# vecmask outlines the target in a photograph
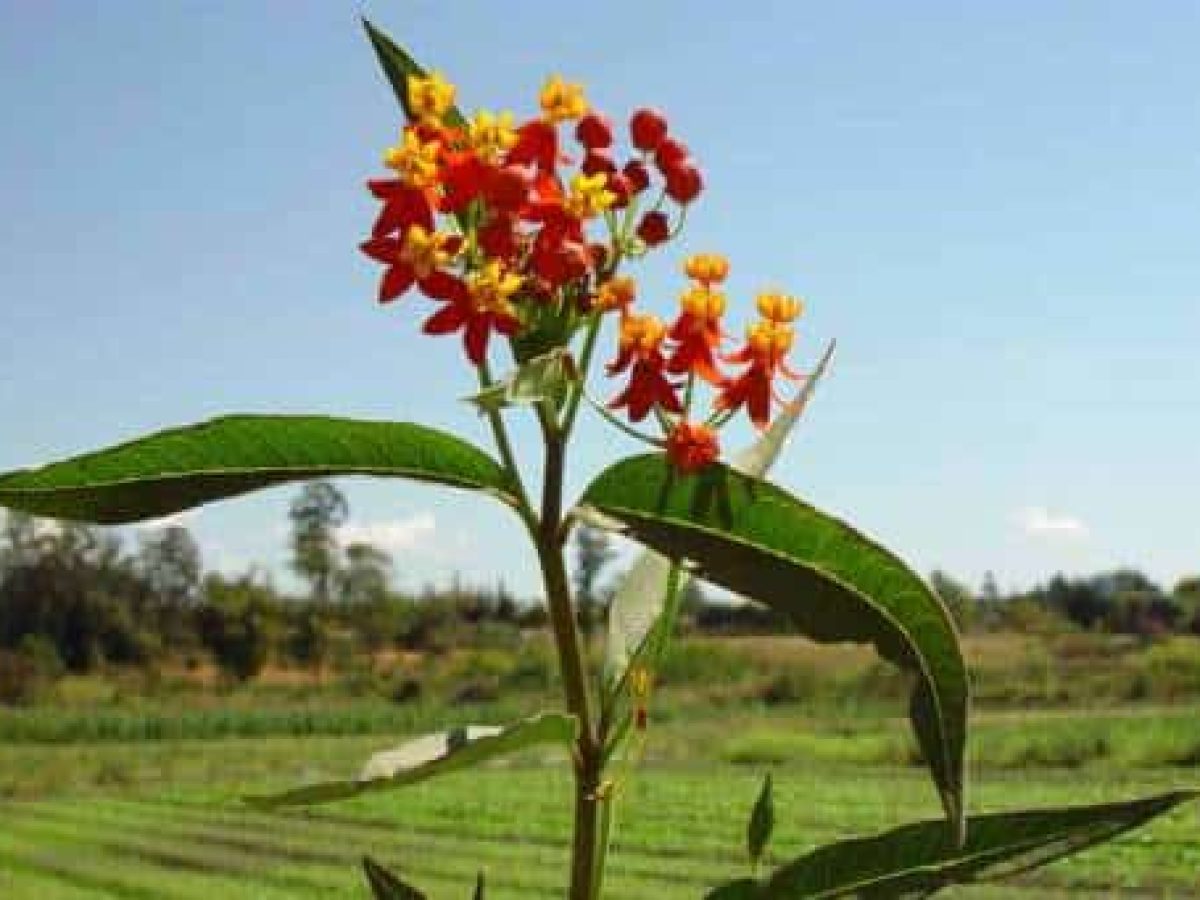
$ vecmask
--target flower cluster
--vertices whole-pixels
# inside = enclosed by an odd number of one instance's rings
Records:
[[[673,238],[680,231],[687,206],[703,191],[703,177],[688,148],[674,136],[661,112],[639,108],[628,120],[628,149],[619,160],[612,120],[589,107],[581,86],[553,75],[540,90],[538,115],[519,123],[507,112],[478,111],[468,120],[454,107],[456,89],[438,73],[408,77],[404,100],[408,120],[382,160],[393,175],[367,184],[382,206],[362,251],[384,266],[378,300],[387,303],[414,289],[439,305],[423,322],[426,334],[461,334],[467,358],[477,367],[484,367],[492,334],[504,335],[521,363],[525,339],[539,351],[569,348],[577,332],[586,331],[582,378],[603,319],[612,312],[618,322],[618,351],[607,372],[627,379],[607,410],[622,410],[634,424],[651,417],[661,426],[661,437],[641,436],[663,448],[681,471],[695,471],[718,457],[717,430],[743,408],[758,429],[768,423],[779,377],[798,378],[785,362],[801,303],[781,293],[758,297],[759,320],[747,330],[745,345],[724,354],[727,260],[716,254],[692,255],[684,266],[689,283],[672,324],[635,309],[637,284],[619,268]],[[692,419],[695,388],[707,384],[714,395],[710,414],[702,422]],[[563,137],[573,122],[573,146]]]
[[[613,125],[607,116],[589,109],[581,86],[551,76],[539,94],[540,115],[518,124],[510,113],[482,111],[465,120],[454,107],[456,89],[438,73],[407,79],[407,121],[397,144],[385,150],[383,161],[395,176],[367,183],[382,207],[362,251],[385,266],[378,299],[386,304],[414,288],[443,305],[424,322],[429,334],[462,333],[467,356],[474,365],[483,364],[492,333],[515,337],[549,321],[557,325],[559,342],[566,343],[590,312],[620,307],[622,286],[611,279],[622,259],[639,256],[675,235],[685,207],[700,194],[704,181],[686,146],[669,134],[666,119],[652,109],[637,110],[628,124],[634,155],[621,165],[615,155]],[[564,124],[573,122],[580,158],[577,165],[562,141]],[[662,186],[652,201],[653,170]]]
[[[609,409],[624,409],[632,422],[640,422],[653,412],[665,432],[664,446],[670,459],[681,471],[695,471],[718,458],[717,430],[744,407],[756,428],[766,428],[774,401],[779,399],[775,381],[780,377],[796,380],[801,377],[787,365],[786,356],[794,340],[794,321],[802,312],[801,300],[781,293],[761,293],[756,300],[760,319],[748,328],[744,346],[727,355],[719,350],[726,336],[722,321],[727,303],[721,287],[730,270],[726,258],[713,254],[699,254],[688,258],[683,269],[692,282],[680,296],[680,311],[671,326],[654,316],[631,313],[623,306],[618,357],[607,367],[610,375],[629,372],[627,387],[609,403]],[[701,381],[715,389],[711,415],[702,423],[690,419],[694,388]],[[744,367],[733,375],[722,371],[722,363]]]

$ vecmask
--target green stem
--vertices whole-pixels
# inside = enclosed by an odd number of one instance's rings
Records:
[[[661,449],[665,446],[662,440],[642,433],[621,421],[611,413],[601,404],[583,391],[583,395],[589,403],[604,419],[629,436]]]
[[[601,327],[601,314],[595,314],[586,334],[578,369],[578,382],[566,405],[563,417],[563,432],[570,434],[586,387],[589,370]]]
[[[580,734],[575,750],[576,802],[569,900],[590,900],[595,874],[600,801],[597,795],[601,776],[602,758],[592,717],[582,644],[576,620],[563,552],[566,531],[563,526],[562,500],[567,434],[556,421],[553,407],[539,403],[536,408],[545,446],[542,506],[536,537],[538,555],[546,591],[550,617],[561,666],[568,709],[579,721]]]
[[[537,526],[535,518],[501,414],[498,410],[492,409],[486,413],[503,466],[512,482],[512,486],[518,502],[518,512],[531,535],[535,535]],[[485,390],[494,384],[486,358],[479,366],[477,370],[480,387]]]
[[[610,848],[610,840],[615,813],[616,791],[610,791],[600,800],[599,823],[596,857],[591,888],[591,900],[598,900],[601,896],[608,852]]]

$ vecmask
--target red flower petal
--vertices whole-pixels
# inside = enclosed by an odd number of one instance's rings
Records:
[[[389,194],[372,230],[372,235],[376,237],[398,231],[403,232],[413,225],[420,225],[428,231],[434,230],[434,212],[428,195],[423,191],[404,185]]]
[[[518,141],[509,151],[505,162],[518,164],[533,163],[543,172],[553,171],[558,157],[558,137],[556,128],[549,123],[536,118],[524,124],[518,130]]]
[[[378,299],[380,303],[386,303],[395,299],[408,290],[413,285],[415,273],[409,265],[400,263],[388,267],[381,281]]]
[[[464,335],[464,345],[469,359],[476,365],[481,365],[485,357],[490,331],[489,316],[473,316],[467,323]]]
[[[458,304],[450,303],[428,318],[423,326],[424,333],[433,335],[450,333],[459,330],[466,318],[466,311],[464,307]]]
[[[420,289],[427,296],[435,300],[448,301],[458,304],[465,303],[468,295],[468,289],[461,279],[443,270],[436,270],[420,281]]]
[[[376,261],[389,265],[393,265],[399,256],[402,243],[398,238],[386,237],[374,237],[363,242],[359,246],[362,252]]]

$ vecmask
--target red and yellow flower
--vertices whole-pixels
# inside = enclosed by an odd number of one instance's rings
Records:
[[[463,331],[464,346],[468,357],[474,365],[481,365],[486,356],[488,342],[493,331],[509,336],[516,334],[520,324],[520,317],[513,300],[514,295],[523,288],[524,280],[520,275],[506,270],[500,260],[489,261],[481,270],[468,274],[466,281],[453,277],[442,284],[443,295],[438,298],[446,301],[443,307],[423,324],[425,333],[434,335]]]
[[[624,316],[636,298],[636,282],[631,276],[619,275],[610,277],[599,286],[592,308],[601,312],[618,311]]]
[[[454,278],[446,270],[463,246],[461,236],[431,231],[418,222],[408,226],[402,237],[386,235],[370,239],[362,244],[362,250],[369,256],[387,265],[379,290],[379,302],[386,303],[395,299],[416,284],[429,296],[438,297],[448,289],[446,279]]]
[[[455,86],[446,80],[440,72],[434,71],[425,76],[409,75],[407,81],[407,94],[411,112],[417,122],[440,123],[454,103],[456,92]]]
[[[746,345],[724,359],[731,363],[745,363],[747,367],[742,374],[727,381],[714,404],[718,410],[734,412],[745,406],[753,424],[760,429],[765,428],[769,422],[774,391],[774,379],[780,375],[796,381],[800,376],[788,367],[785,358],[794,340],[794,328],[787,322],[763,318],[748,329]]]
[[[610,409],[627,408],[629,418],[635,422],[642,421],[654,408],[677,414],[684,411],[678,393],[678,385],[670,381],[665,374],[666,363],[662,353],[662,346],[667,330],[661,319],[652,315],[630,314],[621,321],[619,352],[617,358],[606,369],[612,376],[629,370],[630,374],[626,388],[608,404]]]
[[[716,365],[716,356],[723,334],[721,321],[726,305],[725,295],[701,284],[688,289],[680,298],[681,312],[669,331],[669,336],[675,345],[667,364],[668,372],[693,374],[713,385],[722,384],[723,378]]]

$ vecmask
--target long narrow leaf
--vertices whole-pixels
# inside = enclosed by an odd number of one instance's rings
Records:
[[[900,559],[839,520],[825,514],[775,486],[716,464],[692,476],[682,476],[659,454],[630,458],[607,469],[586,489],[582,501],[598,511],[600,520],[614,519],[624,524],[629,536],[669,557],[693,561],[698,575],[785,613],[807,637],[826,642],[854,641],[872,643],[883,657],[918,676],[917,696],[925,699],[912,705],[913,721],[948,815],[961,839],[964,808],[964,761],[968,691],[966,669],[952,621],[940,600]]]
[[[376,54],[381,67],[392,87],[397,99],[408,118],[413,120],[413,112],[408,93],[408,76],[424,77],[427,73],[415,60],[380,29],[364,18],[363,23]],[[457,107],[452,106],[445,116],[446,123],[454,127],[461,128],[466,125],[466,120]]]
[[[489,492],[512,504],[507,474],[489,455],[458,438],[417,424],[338,419],[326,417],[245,415],[224,417],[187,427],[163,431],[135,441],[39,468],[0,475],[0,505],[40,515],[110,524],[158,517],[210,502],[281,484],[327,476],[356,475],[406,478]]]
[[[924,822],[904,826],[875,836],[844,841],[819,848],[778,869],[768,880],[758,884],[744,879],[724,885],[707,895],[708,900],[829,900],[846,897],[898,900],[926,897],[950,885],[998,880],[1042,866],[1125,833],[1197,797],[1200,793],[1194,790],[1173,792],[1127,802],[979,815],[970,817],[967,842],[959,848],[948,836],[942,822]]]
[[[369,857],[363,857],[363,868],[375,900],[426,900],[426,895],[403,881],[387,869]]]
[[[568,748],[577,735],[577,721],[574,716],[555,713],[544,713],[502,728],[481,726],[473,726],[425,736],[406,743],[395,749],[377,754],[368,760],[358,778],[312,785],[276,795],[245,798],[246,802],[256,807],[266,809],[317,804],[347,799],[364,793],[399,788],[471,766],[539,744],[557,744]]]

